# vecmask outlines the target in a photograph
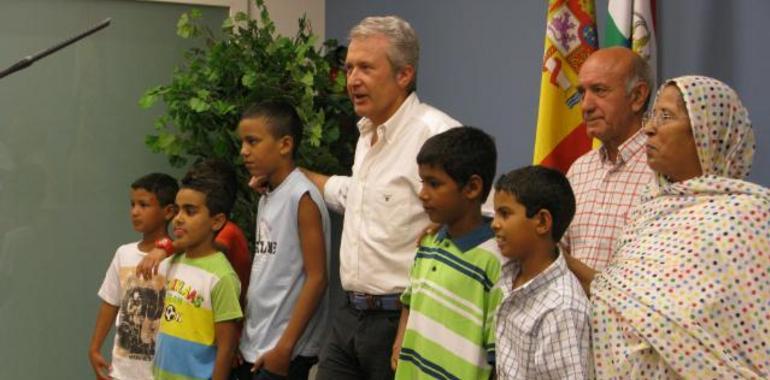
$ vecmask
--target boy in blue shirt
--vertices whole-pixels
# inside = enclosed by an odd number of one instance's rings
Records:
[[[499,254],[489,222],[482,216],[481,207],[491,188],[496,166],[496,149],[493,139],[481,130],[471,127],[457,127],[432,137],[425,142],[417,157],[419,172],[423,184],[419,196],[431,221],[442,225],[436,234],[425,236],[420,243],[410,274],[410,284],[401,296],[403,307],[391,361],[396,373],[396,379],[435,378],[488,379],[493,368],[490,362],[494,356],[494,311],[502,295],[495,285],[500,275],[502,258]]]
[[[294,161],[302,138],[302,122],[292,106],[284,102],[265,102],[250,107],[243,115],[238,127],[238,133],[242,142],[241,154],[245,165],[251,175],[266,185],[267,191],[260,198],[258,205],[256,247],[250,281],[246,296],[246,316],[239,346],[239,365],[234,371],[234,378],[243,380],[280,378],[307,379],[310,367],[316,362],[325,325],[327,290],[327,253],[329,249],[329,217],[322,196],[316,188],[295,165]]]

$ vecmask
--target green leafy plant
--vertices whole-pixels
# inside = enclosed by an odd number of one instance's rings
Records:
[[[257,208],[257,195],[247,187],[249,175],[241,163],[239,139],[236,130],[240,115],[247,106],[259,101],[282,99],[292,103],[305,124],[304,137],[299,149],[298,165],[325,173],[345,173],[351,168],[357,131],[352,107],[345,93],[345,79],[340,68],[346,51],[333,40],[326,41],[321,49],[314,46],[316,41],[306,17],[299,19],[297,35],[292,38],[278,35],[263,0],[256,0],[259,17],[257,21],[242,13],[226,19],[222,25],[221,37],[217,37],[210,29],[200,24],[201,12],[194,9],[180,17],[176,32],[181,38],[201,40],[200,46],[184,52],[185,64],[174,71],[170,83],[150,88],[139,100],[140,107],[149,108],[162,100],[167,109],[155,122],[155,132],[146,137],[146,144],[152,151],[166,155],[172,165],[178,167],[207,158],[219,158],[231,161],[237,169],[240,186],[232,216],[253,243],[254,215]]]

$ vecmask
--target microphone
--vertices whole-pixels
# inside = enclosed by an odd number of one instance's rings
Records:
[[[109,26],[111,22],[111,18],[105,18],[103,21],[89,29],[58,44],[41,51],[33,55],[27,56],[4,70],[0,71],[0,79],[10,74],[28,67],[38,60],[43,58],[73,43]]]

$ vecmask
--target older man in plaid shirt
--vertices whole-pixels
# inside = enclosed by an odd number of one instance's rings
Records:
[[[619,47],[597,50],[584,62],[579,74],[579,90],[582,95],[581,105],[588,135],[601,141],[601,148],[587,153],[574,162],[567,175],[576,197],[577,209],[572,223],[561,241],[561,247],[570,268],[577,276],[588,293],[588,284],[585,279],[594,271],[599,271],[609,264],[616,238],[627,221],[630,209],[637,204],[642,190],[653,178],[652,172],[647,165],[644,148],[646,137],[641,131],[643,114],[646,108],[652,86],[649,67],[645,61],[630,49]]]

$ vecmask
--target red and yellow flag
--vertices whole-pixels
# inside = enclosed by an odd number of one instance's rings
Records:
[[[534,163],[558,169],[565,173],[574,160],[592,148],[592,140],[587,136],[580,105],[580,95],[577,91],[577,75],[581,66],[590,54],[596,50],[598,45],[594,7],[594,0],[550,0],[548,9],[540,95],[534,154]]]

